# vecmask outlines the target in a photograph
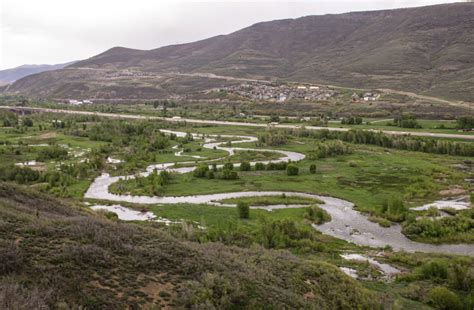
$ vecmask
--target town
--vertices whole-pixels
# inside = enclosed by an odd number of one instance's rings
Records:
[[[279,84],[267,83],[250,82],[246,83],[243,83],[239,85],[234,85],[218,89],[221,91],[225,91],[232,94],[236,94],[254,100],[261,100],[273,102],[285,102],[294,99],[313,100],[321,101],[326,100],[338,94],[336,91],[324,86],[311,86],[291,84]]]

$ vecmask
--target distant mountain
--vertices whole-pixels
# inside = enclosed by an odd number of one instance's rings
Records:
[[[458,3],[415,8],[312,16],[259,23],[228,35],[223,35],[192,43],[168,46],[146,51],[116,47],[96,56],[76,63],[64,69],[26,77],[13,84],[9,91],[36,96],[63,98],[71,97],[104,98],[154,98],[219,85],[222,81],[195,76],[202,73],[245,78],[274,79],[317,83],[366,88],[386,88],[409,91],[451,99],[470,101],[474,98],[474,3]]]
[[[67,62],[69,63],[50,65],[45,64],[39,65],[24,65],[9,69],[0,70],[0,85],[9,84],[14,82],[26,76],[33,74],[54,70],[61,69],[65,67],[74,63],[75,62]]]

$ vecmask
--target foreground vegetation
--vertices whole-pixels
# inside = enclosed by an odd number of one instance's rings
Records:
[[[188,306],[223,309],[236,306],[250,308],[267,306],[297,308],[305,307],[328,308],[353,308],[370,309],[375,306],[374,295],[327,263],[300,259],[286,252],[278,252],[259,249],[241,249],[216,243],[200,244],[180,241],[152,225],[147,227],[110,221],[100,216],[95,216],[73,204],[56,200],[22,188],[1,183],[0,188],[1,236],[0,241],[0,257],[3,265],[0,271],[0,304],[2,308],[26,307],[30,308],[57,307],[117,308],[147,306]]]

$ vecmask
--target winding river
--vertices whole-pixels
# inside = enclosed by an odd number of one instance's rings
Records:
[[[336,198],[305,193],[282,191],[266,191],[234,192],[200,195],[180,196],[174,197],[142,196],[122,195],[110,193],[109,186],[121,179],[130,179],[135,177],[134,175],[124,176],[113,176],[105,173],[95,179],[85,194],[85,198],[142,204],[208,204],[223,207],[235,207],[235,205],[219,203],[224,199],[245,197],[285,195],[305,197],[317,199],[323,202],[319,206],[331,215],[332,221],[319,225],[312,226],[323,233],[363,246],[378,247],[390,246],[395,250],[403,250],[409,252],[431,252],[451,254],[460,254],[474,256],[474,245],[466,244],[452,244],[438,245],[428,244],[411,241],[402,234],[400,225],[395,225],[388,228],[384,228],[375,223],[369,221],[366,216],[353,209],[354,204],[348,201]],[[232,139],[232,143],[255,142],[258,138],[251,136],[225,135],[207,135],[193,134],[193,138],[204,139],[203,148],[225,150],[231,156],[237,151],[271,152],[280,154],[281,158],[265,161],[261,163],[299,161],[305,158],[304,154],[289,151],[266,149],[241,148],[229,146],[224,146],[227,142],[217,142],[218,137]],[[174,168],[174,162],[149,166],[140,176],[147,176],[156,169],[157,171],[166,170],[176,173],[188,173],[194,170],[196,166]],[[300,208],[304,205],[273,205],[271,206],[252,206],[250,208],[272,210],[286,208]],[[166,134],[173,134],[182,137],[187,133],[167,130],[161,130]],[[181,162],[190,166],[196,162]],[[206,162],[218,161],[224,158],[217,158]],[[256,161],[250,164],[255,165]]]

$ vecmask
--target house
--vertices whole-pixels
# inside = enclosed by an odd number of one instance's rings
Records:
[[[363,97],[364,101],[374,101],[378,99],[379,95],[369,92],[365,93],[364,93]]]
[[[72,105],[82,105],[83,103],[82,101],[76,100],[70,99],[72,100],[68,100],[68,103]]]

